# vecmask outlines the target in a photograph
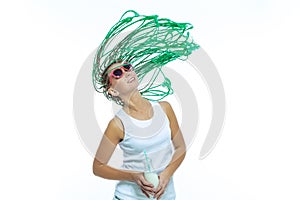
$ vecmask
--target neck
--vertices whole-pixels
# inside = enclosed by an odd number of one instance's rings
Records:
[[[144,99],[138,90],[131,94],[129,98],[123,98],[124,103],[123,108],[124,110],[128,110],[137,111],[144,110],[149,104],[148,100]]]

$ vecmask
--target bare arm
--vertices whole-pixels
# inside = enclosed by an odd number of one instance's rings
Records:
[[[99,146],[94,159],[93,166],[93,171],[94,175],[107,179],[116,180],[125,180],[135,182],[139,185],[147,197],[147,192],[153,192],[153,185],[145,180],[142,172],[138,172],[118,169],[112,167],[107,164],[111,157],[118,143],[122,140],[123,136],[123,127],[121,121],[117,118],[113,118],[109,123],[106,129]]]
[[[171,106],[168,102],[161,102],[161,104],[165,110],[166,113],[170,122],[171,136],[173,145],[175,150],[174,154],[170,163],[164,171],[164,173],[168,173],[168,176],[172,176],[178,167],[179,167],[183,160],[185,156],[186,152],[186,147],[182,133],[179,127],[177,119],[175,114]]]
[[[175,114],[170,104],[169,103],[164,101],[165,102],[160,102],[160,104],[166,113],[170,123],[171,135],[172,142],[175,150],[172,159],[170,163],[163,172],[159,175],[160,177],[160,184],[156,192],[156,197],[159,199],[163,193],[167,184],[168,184],[170,178],[174,173],[183,161],[186,154],[186,147],[182,133],[179,127],[177,119]]]
[[[123,137],[123,131],[121,122],[117,118],[113,118],[109,123],[106,129],[99,146],[93,163],[93,173],[97,176],[107,179],[116,180],[126,180],[133,181],[131,174],[128,172],[124,171],[108,166],[107,164],[111,157],[117,145]]]

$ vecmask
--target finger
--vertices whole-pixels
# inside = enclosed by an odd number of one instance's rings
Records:
[[[149,182],[143,177],[141,177],[141,181],[144,186],[151,187],[153,188],[155,186]]]
[[[160,184],[159,184],[155,191],[156,195],[161,189],[162,191],[163,186]]]
[[[160,199],[164,192],[164,190],[160,190],[160,192],[155,195],[155,198],[158,200]]]
[[[148,192],[152,193],[156,192],[154,190],[154,185],[148,182],[144,179],[141,179],[141,186],[143,189],[144,190]]]
[[[149,193],[155,193],[154,188],[152,187],[145,186],[141,186],[141,188],[145,191]]]
[[[149,193],[153,193],[154,192],[154,188],[147,186],[143,185],[143,184],[140,180],[138,183],[139,187],[140,185],[141,190],[142,190]]]
[[[154,195],[154,193],[153,189],[149,188],[143,188],[142,186],[142,190],[143,190],[148,193],[153,193]]]
[[[143,193],[144,193],[147,198],[150,198],[149,194],[145,191],[142,189],[141,189]]]
[[[160,198],[164,191],[164,187],[161,185],[160,184],[156,191],[155,196],[156,198]]]
[[[142,185],[145,187],[154,188],[154,185],[148,182],[142,182]]]
[[[155,192],[153,187],[151,187],[143,185],[143,184],[140,180],[138,184],[140,186],[141,190],[142,190],[149,193],[154,193]]]

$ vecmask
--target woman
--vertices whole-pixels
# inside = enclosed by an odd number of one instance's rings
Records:
[[[116,62],[108,67],[104,72],[104,76],[110,82],[107,86],[108,93],[114,98],[119,98],[123,103],[122,111],[118,113],[109,123],[99,146],[93,165],[93,171],[95,175],[103,178],[115,180],[120,180],[116,187],[115,195],[115,199],[127,200],[134,199],[149,199],[149,194],[153,194],[154,198],[171,200],[175,198],[175,194],[172,176],[183,160],[185,156],[185,143],[172,107],[167,101],[157,103],[162,109],[168,122],[169,128],[160,129],[159,132],[152,135],[147,135],[147,143],[145,144],[145,135],[140,135],[140,138],[134,136],[139,136],[134,131],[130,133],[126,131],[128,121],[119,113],[123,112],[130,117],[140,122],[151,120],[155,121],[154,116],[160,117],[154,114],[154,104],[142,97],[138,89],[138,78],[131,65],[123,62]],[[128,157],[137,157],[144,154],[140,149],[151,149],[155,144],[160,143],[160,144],[169,142],[164,140],[172,141],[174,151],[167,166],[162,170],[158,169],[159,177],[159,186],[155,189],[152,184],[146,181],[143,171],[138,171],[140,164],[143,160],[136,161],[136,165],[128,165],[127,169],[118,169],[111,167],[107,164],[118,143],[121,148]],[[155,162],[155,154],[166,152],[167,156],[161,156],[168,161],[167,155],[171,155],[164,148],[157,150],[148,152],[153,152],[151,159]],[[137,147],[130,145],[130,142],[137,144]],[[130,162],[130,159],[125,158],[126,162]],[[144,145],[140,148],[139,142]],[[128,163],[122,164],[124,166]],[[129,150],[128,145],[131,149]]]
[[[161,69],[167,63],[177,59],[185,60],[192,52],[199,47],[190,37],[187,31],[193,28],[190,23],[178,23],[166,18],[160,18],[156,15],[141,15],[131,10],[125,12],[120,19],[110,30],[100,45],[95,55],[93,73],[93,83],[96,91],[104,94],[109,100],[113,100],[122,107],[109,122],[96,153],[93,165],[93,171],[95,175],[106,179],[119,180],[115,190],[115,200],[143,200],[152,197],[163,200],[174,200],[176,196],[173,181],[173,175],[182,162],[185,156],[186,148],[174,111],[168,102],[160,100],[172,93],[171,82],[164,74]],[[123,166],[119,169],[107,165],[117,145],[123,150]],[[145,166],[144,162],[147,154],[150,160],[147,164],[147,171],[155,172],[159,177],[159,183],[156,187],[144,178]],[[144,84],[145,77],[152,73],[151,78]],[[158,76],[164,77],[162,82],[156,82]]]

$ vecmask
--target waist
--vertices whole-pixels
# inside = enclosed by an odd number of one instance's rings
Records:
[[[162,149],[150,152],[147,152],[147,155],[152,162],[152,170],[157,173],[159,173],[165,169],[167,165],[169,165],[173,155],[173,150],[172,146],[168,145]],[[139,171],[145,171],[146,168],[145,163],[145,156],[142,152],[134,154],[124,151],[123,154],[123,163],[122,167],[123,169]]]

